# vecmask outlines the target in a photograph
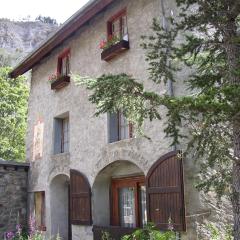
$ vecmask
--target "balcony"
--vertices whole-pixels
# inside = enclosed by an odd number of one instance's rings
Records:
[[[94,240],[102,240],[102,233],[105,232],[109,233],[111,238],[112,239],[117,240],[121,240],[121,239],[124,235],[128,235],[133,233],[136,229],[137,228],[128,228],[117,226],[110,226],[106,227],[98,226],[93,226],[93,230]]]
[[[51,83],[51,88],[52,90],[56,90],[60,89],[64,87],[70,83],[70,76],[59,76],[56,80]]]
[[[106,49],[103,50],[101,54],[101,59],[107,61],[108,61],[117,56],[124,51],[128,50],[130,48],[129,45],[129,41],[125,40],[120,40],[120,41],[112,45]]]

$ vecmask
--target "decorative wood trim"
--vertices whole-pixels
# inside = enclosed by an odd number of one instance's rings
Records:
[[[70,83],[70,76],[60,76],[58,79],[51,83],[51,89],[53,90],[57,90],[62,88],[66,86]]]
[[[129,43],[129,41],[123,40],[120,41],[106,49],[102,51],[101,55],[101,59],[106,61],[110,61],[113,58],[117,56],[122,52],[128,50],[130,48]]]

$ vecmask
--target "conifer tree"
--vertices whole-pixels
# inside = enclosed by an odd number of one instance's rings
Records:
[[[189,132],[188,139],[188,147],[197,159],[201,159],[201,173],[203,177],[198,187],[206,191],[215,190],[219,197],[226,194],[232,202],[234,221],[233,235],[235,240],[240,240],[240,34],[240,0],[176,0],[179,16],[168,16],[169,27],[167,31],[160,20],[154,19],[151,31],[151,36],[144,37],[142,46],[146,51],[146,60],[149,64],[149,69],[150,80],[156,83],[177,84],[179,73],[186,68],[192,69],[192,73],[184,81],[192,91],[188,96],[175,96],[169,93],[164,95],[154,92],[145,91],[144,85],[125,73],[118,75],[104,75],[96,79],[78,77],[79,82],[86,85],[88,89],[92,91],[89,100],[97,106],[96,115],[108,112],[112,112],[122,109],[125,116],[140,129],[145,119],[160,119],[163,115],[160,106],[164,106],[167,110],[167,126],[164,131],[168,137],[172,137],[174,146],[178,144],[183,136],[182,129],[188,127]],[[214,169],[214,171],[207,171],[207,169]]]

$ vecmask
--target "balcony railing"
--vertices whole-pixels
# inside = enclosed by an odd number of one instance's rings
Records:
[[[128,228],[117,226],[109,226],[105,227],[101,226],[93,226],[93,230],[94,240],[102,240],[102,234],[105,232],[109,233],[111,238],[112,239],[117,240],[121,240],[121,236],[122,237],[125,235],[131,234],[137,229],[135,228]]]

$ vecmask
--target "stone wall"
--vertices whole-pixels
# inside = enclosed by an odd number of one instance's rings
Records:
[[[14,163],[0,160],[0,239],[3,239],[3,233],[10,230],[14,232],[16,228],[16,224],[21,224],[22,226],[26,226],[27,220],[27,188],[28,168],[28,164],[24,164]]]

